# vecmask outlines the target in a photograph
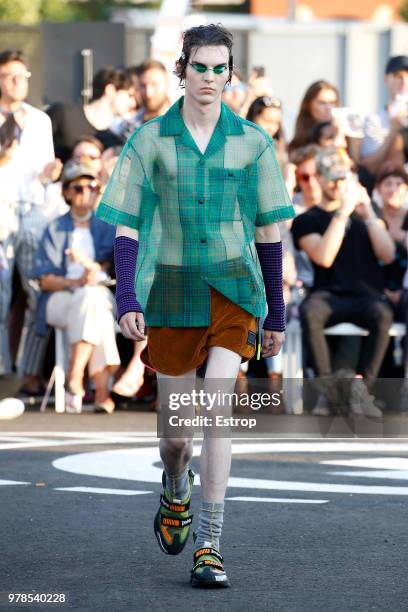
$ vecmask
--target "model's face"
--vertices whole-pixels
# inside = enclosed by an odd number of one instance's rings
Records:
[[[168,81],[166,73],[159,69],[149,69],[140,76],[140,91],[144,108],[150,112],[159,111],[166,101],[168,96]]]
[[[300,163],[296,171],[296,176],[298,184],[302,194],[304,204],[307,206],[314,206],[320,203],[322,199],[322,189],[317,177],[316,164],[314,158]]]
[[[255,120],[255,123],[264,129],[271,137],[275,137],[276,134],[280,128],[282,116],[281,115],[281,111],[279,108],[269,107],[265,107]]]
[[[332,121],[332,109],[338,106],[338,100],[335,92],[331,89],[322,89],[312,101],[311,101],[309,109],[310,113],[315,121],[317,122]]]
[[[384,205],[399,209],[404,206],[407,194],[408,187],[401,177],[397,177],[389,176],[382,181],[377,187],[377,189],[383,201]]]
[[[95,169],[99,172],[102,167],[101,153],[97,147],[93,144],[89,142],[84,141],[77,144],[72,153],[72,158],[85,163]]]
[[[229,53],[227,47],[223,46],[208,46],[195,48],[191,51],[186,71],[185,85],[186,91],[198,104],[207,105],[212,104],[221,98],[223,90],[229,78]],[[197,70],[203,70],[210,67],[204,73]]]
[[[28,96],[28,81],[31,75],[24,63],[17,61],[13,61],[0,66],[0,85],[1,97],[8,102],[22,102]]]
[[[390,94],[390,98],[393,99],[398,95],[408,95],[408,71],[404,70],[398,72],[392,73],[385,76],[385,82]]]

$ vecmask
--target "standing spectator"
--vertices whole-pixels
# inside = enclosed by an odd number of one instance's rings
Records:
[[[394,257],[394,246],[383,222],[377,218],[372,208],[367,192],[360,186],[347,180],[350,169],[344,158],[335,151],[324,150],[317,157],[317,171],[323,194],[322,202],[295,219],[292,228],[295,245],[306,252],[313,264],[315,276],[312,292],[301,305],[302,325],[317,374],[329,388],[332,374],[328,344],[324,332],[324,328],[342,322],[350,322],[369,330],[369,335],[365,340],[357,370],[357,377],[351,382],[350,407],[353,413],[381,417],[381,412],[368,392],[378,373],[389,342],[389,328],[392,322],[392,312],[383,294],[384,288],[383,273],[379,262],[390,264]],[[319,410],[319,414],[330,414],[327,395],[321,395],[315,408]]]
[[[263,96],[254,100],[249,108],[246,119],[260,126],[274,139],[276,147],[277,157],[282,171],[284,171],[287,162],[286,143],[282,123],[282,107],[281,102],[278,98],[269,96]]]
[[[301,103],[300,110],[296,122],[294,138],[289,145],[289,151],[290,153],[296,149],[311,143],[313,130],[316,124],[323,122],[331,122],[333,117],[332,113],[333,109],[339,106],[339,93],[336,87],[324,80],[319,80],[311,85],[307,90]]]
[[[384,163],[392,159],[392,149],[403,128],[407,128],[408,116],[408,56],[394,56],[389,59],[385,69],[385,82],[389,95],[389,102],[386,107],[367,117],[364,127],[364,137],[361,144],[360,153],[360,163],[365,166],[372,176],[376,174]]]
[[[105,137],[113,124],[116,116],[123,116],[131,106],[130,94],[131,84],[124,71],[109,67],[104,67],[96,73],[93,80],[93,97],[91,102],[85,105],[76,103],[55,103],[47,110],[52,122],[55,151],[58,158],[65,162],[71,156],[74,145],[82,135],[96,136],[105,134],[104,143],[105,148],[118,144],[118,138],[111,132],[109,138]]]
[[[95,384],[95,402],[97,411],[113,412],[114,404],[109,395],[108,385],[110,376],[120,363],[116,345],[113,313],[114,301],[111,293],[103,284],[113,256],[114,231],[108,225],[96,218],[93,210],[101,185],[95,169],[73,159],[65,165],[62,178],[63,195],[70,208],[70,212],[52,221],[45,232],[36,256],[32,276],[39,279],[42,291],[38,315],[38,334],[45,334],[46,324],[67,330],[71,350],[66,397],[67,412],[81,412],[84,391],[84,373],[87,365]]]
[[[142,107],[141,107],[133,118],[123,120],[117,128],[117,133],[121,136],[123,144],[132,135],[135,130],[148,121],[164,114],[170,108],[170,101],[168,93],[169,84],[167,72],[165,66],[159,61],[150,59],[143,62],[138,68],[138,75]]]
[[[165,67],[161,62],[151,59],[142,63],[139,68],[140,74],[139,78],[140,86],[140,92],[143,105],[136,117],[136,121],[137,127],[150,120],[164,114],[170,108],[170,102],[168,94],[168,75]]]
[[[45,342],[35,336],[35,321],[38,292],[29,281],[29,274],[38,245],[46,223],[46,219],[43,213],[44,195],[44,187],[41,181],[43,170],[54,158],[51,123],[46,114],[26,103],[30,73],[23,55],[20,51],[9,51],[0,53],[0,125],[11,130],[12,135],[9,139],[9,146],[0,168],[0,203],[1,219],[0,240],[3,257],[2,273],[0,277],[0,373],[9,373],[12,367],[9,350],[8,319],[12,290],[13,268],[17,266],[23,286],[29,298],[29,307],[26,317],[27,332],[23,357],[22,369],[25,376],[24,386],[26,391],[33,392],[39,391],[39,374]]]

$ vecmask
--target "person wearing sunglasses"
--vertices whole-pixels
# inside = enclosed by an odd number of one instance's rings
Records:
[[[154,520],[154,532],[161,550],[170,555],[179,554],[186,545],[193,517],[189,511],[194,475],[189,466],[192,457],[194,428],[179,426],[170,419],[171,387],[192,398],[182,408],[186,418],[194,418],[197,369],[205,367],[204,389],[222,398],[211,405],[212,418],[204,429],[200,474],[202,496],[190,578],[192,586],[208,588],[230,586],[220,552],[220,539],[223,523],[225,494],[231,463],[231,432],[216,427],[219,419],[231,415],[231,404],[222,400],[223,394],[233,392],[241,363],[254,356],[264,315],[264,338],[258,344],[258,354],[277,355],[283,343],[285,322],[282,282],[282,248],[277,222],[292,217],[294,212],[276,157],[272,139],[264,130],[233,113],[222,101],[222,94],[233,73],[232,36],[221,24],[192,27],[184,33],[182,53],[175,66],[175,74],[186,93],[164,115],[141,126],[125,146],[102,197],[96,216],[117,226],[115,243],[116,291],[119,323],[124,336],[142,342],[148,325],[148,343],[141,356],[147,366],[156,370],[161,404],[159,419],[160,452],[164,467],[160,505]],[[208,415],[208,405],[200,401],[201,416]]]
[[[62,176],[62,191],[64,199],[70,208],[69,212],[52,221],[46,229],[36,256],[32,277],[38,279],[42,292],[39,304],[37,331],[38,335],[44,335],[47,325],[65,330],[70,344],[70,356],[66,395],[66,412],[81,413],[84,392],[84,375],[86,366],[95,384],[95,410],[112,413],[115,405],[109,395],[108,386],[109,378],[119,365],[120,361],[116,344],[114,318],[114,302],[111,293],[105,285],[108,271],[113,255],[113,245],[114,235],[110,226],[96,218],[94,212],[94,203],[99,194],[101,186],[96,169],[79,161],[71,160],[65,164]]]

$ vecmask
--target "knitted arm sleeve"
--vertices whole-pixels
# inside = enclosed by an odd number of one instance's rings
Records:
[[[117,318],[118,322],[122,316],[128,312],[144,312],[136,297],[134,285],[139,242],[131,238],[124,236],[115,237],[114,246],[114,254],[116,277],[116,290]]]
[[[283,296],[282,254],[282,242],[274,243],[256,243],[257,250],[264,281],[266,296],[268,307],[268,314],[264,322],[263,329],[271,331],[285,331],[285,306]]]

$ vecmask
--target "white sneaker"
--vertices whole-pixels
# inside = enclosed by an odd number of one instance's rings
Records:
[[[21,400],[14,398],[6,398],[0,401],[0,420],[7,420],[16,418],[20,416],[24,413],[25,408],[24,404]]]
[[[350,409],[353,414],[359,416],[382,417],[383,415],[382,411],[375,405],[374,401],[375,399],[373,395],[370,395],[366,385],[362,378],[356,378],[351,382],[350,391]]]
[[[319,394],[318,399],[316,404],[313,408],[311,412],[312,415],[317,416],[330,416],[331,412],[329,408],[327,399],[323,394]]]

